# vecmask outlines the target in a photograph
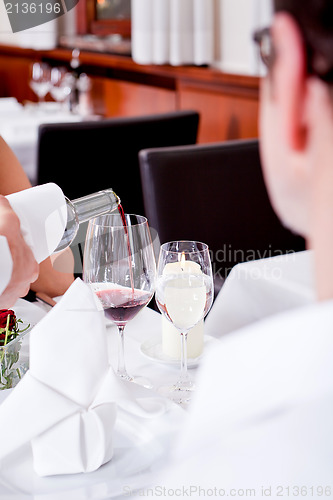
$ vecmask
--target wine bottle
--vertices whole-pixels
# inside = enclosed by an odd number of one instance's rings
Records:
[[[53,253],[64,249],[72,243],[78,231],[80,224],[95,217],[112,212],[120,205],[120,200],[111,188],[82,197],[73,201],[68,200],[59,186],[54,183],[41,184],[6,196],[12,208],[20,220],[21,232],[26,242],[31,249],[37,262],[40,263]]]
[[[68,247],[74,240],[79,228],[79,224],[86,222],[95,217],[112,212],[120,206],[120,199],[114,192],[112,189],[106,189],[71,201],[65,196],[67,208],[67,222],[65,230],[61,240],[56,249],[55,252],[61,251]]]

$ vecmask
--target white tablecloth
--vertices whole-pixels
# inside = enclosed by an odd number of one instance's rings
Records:
[[[148,358],[141,351],[140,347],[145,341],[150,340],[162,341],[162,318],[160,314],[150,308],[146,307],[125,327],[125,356],[127,368],[129,374],[143,376],[151,381],[155,390],[162,385],[175,383],[180,367],[180,362],[179,364],[173,362],[169,364]],[[19,299],[13,309],[21,318],[30,323],[35,324],[45,315],[49,307],[38,303],[30,303],[22,299]],[[110,321],[106,320],[109,357],[111,365],[117,370],[118,344],[118,337],[117,328]],[[190,367],[190,371],[191,377],[195,378],[197,365]],[[5,396],[7,391],[0,391],[0,402]]]
[[[32,468],[32,462],[27,459],[29,450],[23,450],[11,457],[0,469],[0,498],[10,495],[11,500],[25,498],[38,499],[42,498],[71,500],[112,498],[121,494],[127,496],[134,495],[134,489],[153,484],[157,473],[167,463],[168,455],[179,438],[177,434],[186,423],[187,416],[176,411],[149,425],[120,419],[116,444],[117,452],[116,459],[94,473],[77,475],[42,478],[38,478]],[[220,293],[206,321],[205,334],[218,336],[277,312],[314,302],[314,294],[311,252],[302,252],[295,255],[275,258],[243,264],[234,269]],[[179,366],[170,364],[163,364],[145,357],[140,351],[140,346],[148,339],[161,340],[161,315],[146,307],[141,313],[128,324],[125,330],[125,352],[127,368],[130,374],[146,377],[152,381],[155,389],[162,385],[174,382],[178,375]],[[38,321],[46,313],[42,306],[18,301],[18,314],[25,320],[33,322]],[[117,328],[108,325],[107,330],[109,358],[112,365],[116,368],[117,358]],[[195,379],[197,372],[196,368],[190,370],[191,377]],[[6,391],[0,391],[0,402],[6,395]],[[24,422],[24,409],[22,409],[22,419]],[[218,345],[220,340],[212,340]]]
[[[46,123],[74,122],[81,121],[82,116],[68,112],[57,103],[52,102],[44,103],[41,107],[34,104],[23,106],[13,99],[0,99],[0,134],[14,152],[33,185],[36,185],[37,173],[37,151],[38,129],[39,125]]]
[[[240,264],[234,267],[218,295],[206,320],[205,332],[209,335],[215,337],[220,337],[235,330],[271,315],[298,307],[314,303],[315,298],[313,262],[313,252],[305,251]]]
[[[60,500],[107,499],[125,495],[134,494],[135,489],[145,487],[152,482],[157,472],[166,464],[168,456],[187,417],[188,413],[177,405],[172,405],[171,409],[165,414],[155,419],[142,419],[120,412],[114,438],[115,453],[112,460],[93,473],[55,476],[41,478],[33,471],[31,452],[29,446],[22,448],[8,457],[7,461],[0,463],[0,498],[11,498],[11,500],[20,500],[24,498],[39,500],[43,498]],[[174,364],[166,365],[146,358],[140,351],[141,344],[148,339],[162,339],[161,315],[147,307],[125,327],[125,353],[127,369],[130,374],[147,377],[153,384],[156,390],[160,385],[175,383],[179,373],[179,366]],[[37,322],[45,315],[46,307],[36,303],[32,304],[20,299],[13,308],[18,315],[29,322]],[[117,368],[118,345],[117,328],[107,321],[107,332],[109,359],[113,367]],[[0,393],[0,404],[11,391],[3,389]],[[189,373],[195,380],[196,368],[192,368]],[[22,409],[22,425],[24,425],[24,409]],[[58,369],[62,369],[60,360]],[[92,347],[94,333],[92,330]]]

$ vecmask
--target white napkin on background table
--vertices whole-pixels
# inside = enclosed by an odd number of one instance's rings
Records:
[[[113,457],[112,436],[117,413],[117,405],[132,413],[141,417],[154,417],[162,414],[169,407],[169,402],[158,397],[154,393],[135,384],[121,380],[114,373],[108,362],[105,329],[104,314],[91,289],[80,280],[76,280],[60,301],[38,324],[31,333],[30,344],[30,369],[22,380],[0,406],[0,428],[6,428],[6,432],[2,435],[0,451],[0,460],[27,443],[31,442],[33,455],[34,469],[40,476],[94,471]]]
[[[9,113],[17,112],[21,112],[23,108],[22,104],[18,102],[16,98],[12,97],[4,97],[0,98],[0,117],[5,116]]]

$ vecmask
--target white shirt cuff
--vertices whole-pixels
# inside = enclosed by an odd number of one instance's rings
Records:
[[[10,281],[12,273],[13,267],[13,263],[8,243],[6,237],[0,234],[0,296],[6,288]]]

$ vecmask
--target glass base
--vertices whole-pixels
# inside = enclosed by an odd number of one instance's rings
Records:
[[[186,406],[191,400],[193,393],[195,389],[195,384],[189,380],[186,384],[179,383],[167,386],[163,386],[159,388],[157,392],[165,397],[169,398],[169,399],[178,404]]]
[[[153,384],[147,378],[139,376],[132,376],[128,374],[117,373],[117,374],[121,379],[126,380],[130,382],[133,382],[144,387],[148,389],[152,389],[153,388]]]

